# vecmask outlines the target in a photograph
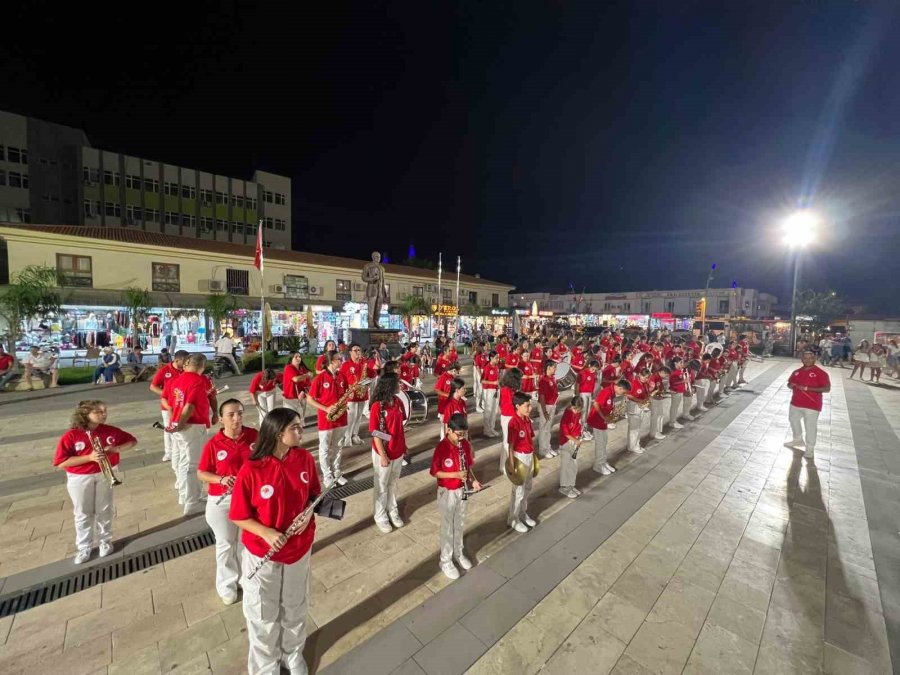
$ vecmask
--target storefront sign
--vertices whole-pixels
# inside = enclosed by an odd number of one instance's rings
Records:
[[[651,314],[651,318],[658,319],[672,319],[673,317],[672,313],[668,312],[664,312],[666,313],[653,313]]]
[[[555,314],[551,311],[538,311],[538,316],[551,317]]]
[[[491,314],[497,316],[507,316],[509,315],[509,311],[504,309],[499,309],[496,308],[492,309]]]
[[[440,317],[456,317],[458,314],[458,308],[453,305],[443,305],[431,304],[432,315]]]

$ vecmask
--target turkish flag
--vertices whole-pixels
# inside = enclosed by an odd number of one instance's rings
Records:
[[[255,256],[254,265],[262,274],[264,265],[263,252],[262,248],[263,246],[263,224],[261,220],[259,224],[257,235]]]

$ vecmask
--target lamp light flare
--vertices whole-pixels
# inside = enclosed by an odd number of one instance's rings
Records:
[[[820,221],[819,217],[813,212],[806,210],[801,210],[792,214],[785,219],[783,224],[784,242],[788,247],[797,247],[801,248],[810,244],[813,240],[815,236],[815,231]]]

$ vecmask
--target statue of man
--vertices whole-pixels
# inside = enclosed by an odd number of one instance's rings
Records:
[[[384,277],[384,267],[380,264],[381,256],[377,251],[371,254],[372,262],[366,264],[363,268],[361,278],[367,284],[366,291],[366,296],[368,307],[368,326],[371,330],[380,328],[378,321],[383,303],[387,301]]]

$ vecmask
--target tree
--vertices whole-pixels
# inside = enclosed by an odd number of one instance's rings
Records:
[[[410,332],[412,332],[412,316],[426,316],[430,314],[431,307],[422,296],[406,295],[401,302],[398,307],[399,312],[405,320]]]
[[[0,292],[0,314],[8,324],[7,352],[14,356],[16,339],[21,332],[23,322],[36,316],[43,316],[52,312],[58,312],[61,304],[61,298],[59,293],[57,272],[55,268],[36,265],[32,265],[24,268],[11,279],[11,283]]]
[[[152,299],[149,290],[135,287],[127,287],[123,293],[123,302],[129,311],[131,330],[131,341],[132,349],[138,345],[137,336],[137,330],[138,322],[144,320],[151,305]]]
[[[484,308],[476,304],[472,303],[467,304],[463,305],[459,308],[459,316],[479,317],[484,315]]]
[[[236,304],[233,296],[214,294],[207,296],[205,303],[205,308],[208,320],[212,322],[213,326],[213,341],[217,341],[220,335],[220,328],[222,320],[226,318],[235,308]]]
[[[826,328],[837,319],[844,317],[847,312],[844,300],[833,292],[818,293],[810,288],[797,293],[795,314],[799,316],[809,317],[809,321],[803,321],[809,325],[811,332],[819,332]]]

